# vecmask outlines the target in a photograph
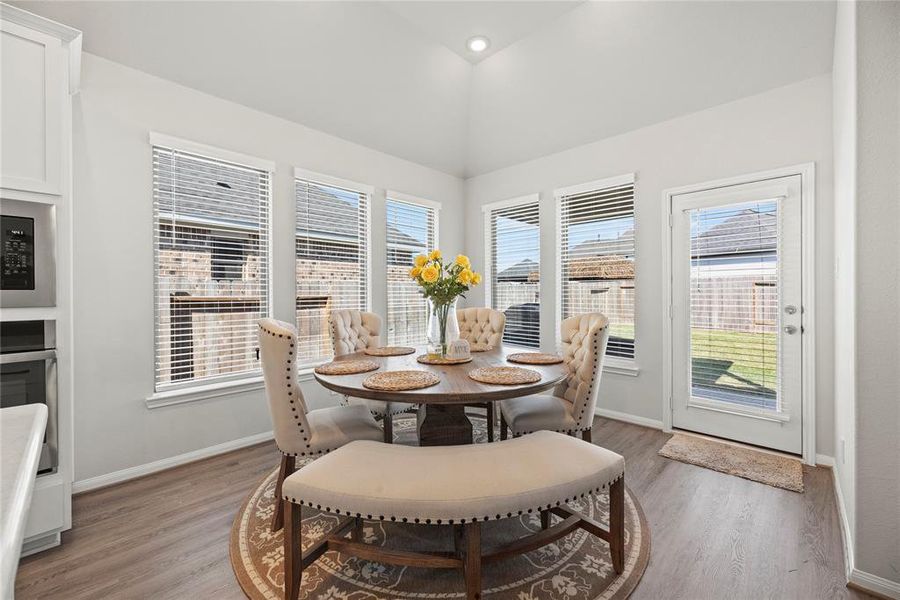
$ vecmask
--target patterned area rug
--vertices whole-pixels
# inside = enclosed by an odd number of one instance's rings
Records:
[[[628,597],[637,585],[648,563],[650,547],[649,529],[638,501],[626,486],[626,561],[624,574],[617,576],[612,569],[608,547],[605,542],[580,530],[538,550],[484,567],[484,597],[494,600],[620,600]],[[423,569],[381,564],[329,551],[304,573],[300,596],[304,600],[460,599],[465,597],[461,572],[447,569]],[[275,470],[254,489],[235,518],[231,533],[230,552],[233,569],[241,587],[251,600],[283,598],[283,560],[282,533],[271,534],[269,524],[274,507]],[[451,527],[365,521],[364,532],[365,542],[388,547],[421,550],[445,550],[453,547]],[[535,514],[483,524],[483,539],[486,544],[507,542],[540,529],[539,516]],[[338,517],[304,508],[304,550],[331,530],[338,523]],[[603,523],[608,523],[608,496],[604,494],[569,506]],[[399,443],[415,443],[415,418],[395,419],[395,437]],[[483,419],[474,418],[475,436],[480,443],[487,439]]]
[[[802,466],[800,460],[793,458],[689,435],[676,434],[657,452],[661,456],[773,486],[800,493],[804,492]]]

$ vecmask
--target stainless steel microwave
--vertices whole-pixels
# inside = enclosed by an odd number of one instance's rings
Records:
[[[55,262],[56,242],[55,207],[49,204],[0,199],[0,308],[32,307],[49,307],[55,305]]]

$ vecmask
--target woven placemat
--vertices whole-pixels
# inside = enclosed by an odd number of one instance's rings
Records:
[[[553,354],[527,352],[529,353],[515,353],[507,356],[507,360],[514,363],[540,365],[549,365],[562,363],[563,359],[557,355]]]
[[[517,367],[483,367],[471,371],[467,374],[471,379],[483,383],[503,385],[516,385],[539,382],[541,379],[541,374],[534,370]]]
[[[470,352],[484,352],[492,350],[493,346],[489,344],[481,344],[475,343],[470,345]]]
[[[364,353],[371,356],[379,356],[383,357],[388,356],[398,356],[411,354],[415,352],[415,349],[410,347],[394,346],[385,346],[387,347],[373,348],[368,348],[364,350]]]
[[[321,365],[315,368],[315,373],[326,375],[346,375],[362,373],[377,370],[380,366],[376,363],[369,360],[349,360],[347,361],[341,361],[333,362]]]
[[[426,354],[417,356],[417,361],[422,364],[439,365],[454,365],[467,363],[472,361],[472,357],[460,358],[436,357],[430,357]]]
[[[366,378],[363,382],[363,386],[369,389],[384,391],[400,391],[420,389],[435,385],[440,382],[440,378],[434,374],[426,371],[412,370],[406,370],[402,371],[387,371],[374,374]]]

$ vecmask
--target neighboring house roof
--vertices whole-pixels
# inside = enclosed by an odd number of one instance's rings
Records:
[[[523,282],[535,282],[539,281],[539,264],[529,259],[524,259],[518,263],[501,271],[497,275],[497,280],[510,282],[514,281]]]
[[[761,212],[755,209],[748,208],[742,210],[718,224],[705,231],[692,240],[691,254],[695,257],[708,258],[739,254],[775,253],[777,245],[777,221],[776,214],[772,212]]]

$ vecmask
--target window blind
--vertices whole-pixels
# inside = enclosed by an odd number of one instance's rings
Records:
[[[610,319],[610,335],[606,355],[633,360],[635,351],[634,334],[635,278],[634,183],[630,182],[574,193],[560,195],[561,314],[563,318],[589,312],[601,312]]]
[[[242,376],[260,369],[257,357],[257,320],[269,314],[269,237],[270,175],[267,171],[155,144],[152,151],[153,169],[154,270],[155,310],[155,384],[157,390]]]
[[[778,202],[774,200],[690,210],[691,254],[690,258],[691,376],[692,396],[739,404],[750,408],[776,410],[779,387],[778,369],[779,263]]]
[[[296,313],[298,332],[298,360],[302,363],[318,362],[333,357],[329,326],[331,310],[342,309],[366,310],[368,306],[368,217],[369,195],[360,191],[296,179]]]
[[[509,344],[538,348],[540,344],[540,235],[539,204],[536,200],[488,210],[489,249],[491,258],[489,267],[490,283],[490,300],[492,308],[504,312],[506,319],[503,341]]]
[[[427,322],[427,304],[420,292],[420,287],[408,276],[415,254],[426,254],[436,246],[436,227],[437,211],[433,207],[387,198],[386,206],[387,293],[387,337],[389,345],[422,345],[426,342]]]

